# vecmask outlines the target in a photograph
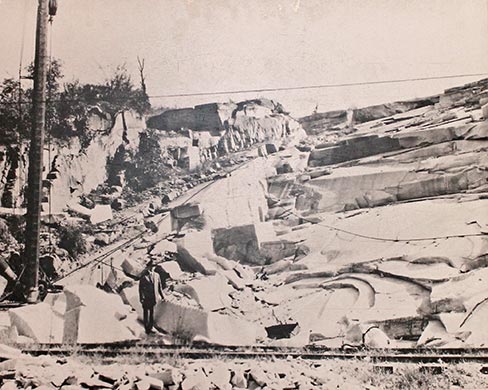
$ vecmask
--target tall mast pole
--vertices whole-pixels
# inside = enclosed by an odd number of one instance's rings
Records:
[[[43,155],[45,123],[47,66],[48,57],[47,50],[48,0],[39,0],[38,5],[34,70],[34,78],[32,124],[31,141],[29,153],[26,226],[25,249],[25,261],[24,282],[27,288],[27,302],[34,303],[38,301],[39,293],[39,244],[40,222],[42,187]]]

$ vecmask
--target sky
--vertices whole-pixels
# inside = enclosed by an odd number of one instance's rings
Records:
[[[117,65],[125,64],[134,81],[138,82],[137,56],[144,59],[148,94],[153,95],[258,89],[432,77],[463,74],[488,73],[488,0],[185,0],[58,0],[59,8],[51,30],[51,54],[62,61],[66,81],[102,82],[112,74]],[[257,97],[267,97],[281,102],[295,116],[308,115],[317,105],[319,111],[362,106],[436,94],[446,88],[482,78],[477,77],[376,85],[228,95],[169,98],[152,98],[152,104],[158,106],[181,107],[215,101],[240,100]],[[24,65],[33,60],[37,0],[0,0],[0,79],[17,76],[21,52]]]

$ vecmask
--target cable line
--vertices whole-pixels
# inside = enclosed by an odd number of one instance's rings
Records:
[[[307,86],[285,87],[269,88],[257,89],[239,90],[208,92],[187,93],[175,94],[154,95],[148,97],[150,98],[158,98],[181,97],[203,96],[235,94],[263,92],[288,91],[297,90],[305,90],[316,89],[333,88],[354,86],[373,85],[396,83],[433,80],[482,76],[488,75],[488,73],[474,73],[470,74],[449,75],[414,78],[399,79],[375,81],[355,82],[347,83],[327,84],[311,85]]]
[[[23,14],[24,14],[21,37],[21,43],[19,57],[18,80],[18,98],[16,103],[18,106],[18,118],[16,139],[18,150],[19,178],[17,185],[18,187],[18,193],[20,194],[22,190],[22,183],[26,179],[22,180],[22,172],[24,172],[22,165],[22,151],[21,134],[23,130],[22,125],[23,110],[22,105],[23,105],[22,98],[22,75],[23,61],[25,41],[25,34],[27,15],[27,5],[28,1],[24,0]],[[13,208],[15,216],[17,209],[17,200],[14,200]]]
[[[431,241],[442,239],[458,238],[473,237],[486,236],[486,233],[472,233],[460,234],[441,236],[425,237],[425,238],[420,237],[412,238],[396,238],[398,239],[374,236],[363,234],[358,233],[344,229],[339,228],[313,220],[304,217],[298,214],[292,212],[292,214],[301,219],[312,224],[324,227],[334,231],[336,231],[358,237],[371,240],[387,242],[404,242]]]
[[[189,93],[170,94],[148,95],[150,99],[166,98],[189,97],[239,94],[250,93],[275,92],[280,91],[307,90],[345,87],[356,86],[375,85],[421,81],[448,79],[484,76],[488,76],[488,73],[472,73],[468,74],[464,74],[426,77],[399,79],[373,81],[355,82],[347,83],[325,84],[289,87],[266,88],[256,89],[220,91],[201,92]],[[55,99],[51,102],[78,102],[83,100],[81,99]],[[14,104],[11,102],[0,102],[0,104],[7,105]],[[112,98],[111,101],[125,100],[125,98],[116,99]],[[30,104],[30,101],[23,101],[22,104]],[[104,101],[102,98],[97,101]]]
[[[53,282],[58,284],[58,282],[79,271],[91,265],[94,269],[96,265],[100,264],[111,265],[104,262],[104,260],[116,252],[120,250],[124,249],[143,237],[143,236],[147,234],[147,231],[142,231],[121,244],[116,246],[110,250],[94,258],[71,270]],[[204,191],[213,184],[220,179],[214,179],[204,184],[184,201],[179,206],[187,204],[194,198],[198,195]],[[249,163],[249,160],[228,171],[229,174],[243,167]],[[158,228],[164,220],[169,216],[169,212],[168,214],[163,215],[157,223]],[[171,235],[167,235],[167,236],[161,239],[160,242],[166,239]],[[121,269],[112,265],[113,268],[123,271]],[[132,216],[136,214],[134,213]]]

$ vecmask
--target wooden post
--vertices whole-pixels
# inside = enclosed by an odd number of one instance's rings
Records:
[[[39,295],[38,287],[39,283],[39,242],[42,187],[43,155],[45,123],[46,99],[47,61],[48,61],[47,46],[48,0],[39,0],[38,6],[34,71],[33,108],[33,116],[29,158],[26,226],[25,249],[25,268],[23,280],[27,289],[26,294],[27,302],[34,303],[38,301]]]

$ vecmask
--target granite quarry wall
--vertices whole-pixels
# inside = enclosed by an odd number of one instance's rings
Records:
[[[119,192],[126,184],[126,173],[128,169],[137,182],[144,182],[144,164],[162,164],[161,168],[169,169],[178,168],[194,171],[207,161],[211,161],[223,155],[250,147],[256,143],[274,140],[286,144],[305,135],[299,124],[286,114],[278,113],[275,103],[258,101],[219,104],[213,103],[186,109],[172,110],[147,119],[147,127],[145,120],[130,111],[117,115],[113,123],[105,118],[101,111],[93,108],[88,119],[88,142],[76,136],[64,140],[52,138],[46,148],[44,156],[44,211],[48,212],[49,196],[52,213],[59,213],[68,205],[101,186],[116,187],[112,192]],[[27,179],[28,163],[28,144],[1,146],[0,153],[0,207],[11,208],[22,208]]]
[[[462,88],[449,92],[442,102],[356,125],[352,134],[324,128],[319,136],[302,140],[296,146],[259,148],[260,158],[254,149],[254,159],[207,187],[195,189],[188,204],[177,201],[169,203],[168,221],[125,248],[112,259],[114,265],[124,270],[115,274],[108,264],[100,266],[106,279],[104,288],[123,302],[128,313],[113,312],[103,320],[119,328],[118,337],[143,337],[137,318],[142,314],[137,294],[137,277],[150,256],[172,273],[173,290],[157,308],[157,324],[171,338],[178,332],[194,340],[223,344],[259,343],[302,347],[311,344],[335,347],[350,345],[377,347],[485,347],[488,342],[484,328],[487,316],[487,224],[488,162],[485,155],[488,147],[488,121],[486,80],[465,88],[466,98]],[[286,117],[258,113],[270,110],[250,103],[238,106],[229,133],[257,137],[283,127],[262,127],[265,121]],[[68,307],[90,313],[91,295],[76,289],[72,293],[88,306],[82,309],[68,296],[58,302],[48,301],[35,310],[49,310],[55,320]],[[48,334],[46,330],[27,327],[14,316],[9,328],[16,327],[20,338],[36,339]],[[272,326],[299,324],[285,337],[277,338],[267,332]],[[87,273],[76,277],[93,286],[100,282],[100,274],[87,269]],[[160,205],[154,214],[144,211],[141,219],[158,221],[166,211]],[[56,337],[86,337],[59,330]],[[72,287],[80,281],[73,277],[64,283]],[[238,130],[243,123],[252,124],[245,133]],[[61,330],[69,317],[64,316],[58,324]],[[175,228],[179,234],[169,240],[168,235]],[[79,329],[91,325],[79,320]],[[121,229],[129,229],[128,221]]]

